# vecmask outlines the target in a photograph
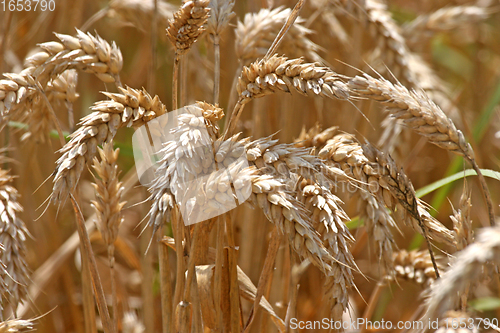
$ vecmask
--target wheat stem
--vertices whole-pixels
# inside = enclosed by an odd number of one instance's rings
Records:
[[[172,225],[174,230],[176,251],[177,260],[176,277],[176,284],[173,298],[174,302],[173,311],[177,313],[177,308],[181,301],[182,292],[183,292],[185,284],[185,279],[184,272],[185,274],[184,261],[184,247],[182,243],[184,236],[183,234],[184,228],[181,217],[178,214],[177,208],[172,211]],[[172,323],[177,323],[179,319],[177,315],[176,316]]]
[[[114,256],[115,248],[113,243],[108,246],[108,257],[110,272],[110,280],[112,295],[112,320],[113,328],[114,332],[118,332],[118,303],[116,286],[115,267],[115,254]]]
[[[220,37],[218,34],[213,36],[214,42],[213,40],[214,48],[214,101],[214,105],[217,105],[219,103],[220,83],[220,47],[219,43],[220,41]]]
[[[82,255],[85,255],[88,259],[91,278],[97,305],[103,325],[103,329],[105,333],[109,333],[114,332],[109,313],[106,307],[106,303],[104,293],[93,252],[91,246],[90,240],[87,232],[81,211],[77,202],[72,193],[70,193],[70,197],[75,214],[77,223],[77,227],[83,249]]]
[[[176,56],[174,60],[173,71],[173,76],[172,81],[173,79],[172,86],[172,110],[177,110],[178,108],[178,92],[179,78],[180,56]]]
[[[172,294],[169,268],[170,270],[170,263],[168,253],[168,248],[162,241],[161,237],[159,243],[158,241],[159,251],[160,281],[161,295],[162,317],[162,333],[168,333],[172,332],[171,329],[170,324],[172,321]],[[163,229],[162,226],[159,230],[159,235],[163,237]]]
[[[263,268],[261,272],[257,289],[257,292],[254,303],[250,312],[250,315],[248,319],[244,329],[244,333],[248,333],[250,329],[252,323],[257,314],[261,298],[262,298],[270,280],[274,266],[274,264],[281,240],[281,236],[277,227],[274,227],[270,237],[270,241],[266,257]]]

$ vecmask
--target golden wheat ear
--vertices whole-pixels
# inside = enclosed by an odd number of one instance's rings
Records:
[[[0,251],[0,291],[1,295],[0,306],[2,310],[8,305],[13,306],[14,312],[18,305],[26,300],[28,292],[27,287],[30,280],[29,270],[26,261],[26,248],[25,241],[30,235],[25,223],[18,217],[23,210],[22,206],[18,203],[19,194],[16,188],[11,185],[14,177],[10,175],[8,171],[0,169],[0,243],[3,247]]]
[[[62,155],[57,161],[56,171],[51,199],[51,203],[59,203],[67,197],[69,192],[75,188],[84,169],[85,165],[89,164],[97,153],[97,146],[112,141],[118,129],[125,127],[138,127],[157,117],[166,113],[166,108],[156,95],[153,99],[145,90],[125,89],[120,87],[120,93],[103,93],[111,99],[97,102],[90,108],[93,112],[81,119],[79,128],[72,134],[69,142],[61,149]]]

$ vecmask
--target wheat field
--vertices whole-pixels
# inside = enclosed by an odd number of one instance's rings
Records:
[[[500,227],[498,223],[500,183],[500,2],[493,0],[298,0],[195,0],[166,2],[162,0],[7,0],[0,2],[0,162],[0,332],[163,332],[442,332],[500,332]],[[151,146],[137,146],[139,136],[159,143],[148,171],[136,156],[152,156]]]

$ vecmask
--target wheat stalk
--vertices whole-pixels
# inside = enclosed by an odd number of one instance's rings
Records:
[[[20,302],[24,302],[27,294],[27,286],[29,282],[29,270],[25,259],[26,253],[25,240],[30,235],[25,223],[18,217],[23,210],[18,201],[19,195],[17,189],[11,185],[14,177],[10,175],[8,171],[0,169],[0,244],[2,244],[0,251],[0,262],[2,266],[0,270],[0,288],[1,294],[0,311],[7,303],[15,310]]]
[[[53,189],[51,196],[51,203],[61,203],[76,186],[86,164],[92,160],[97,151],[97,146],[105,142],[111,142],[118,129],[124,127],[139,127],[155,117],[165,114],[166,109],[157,96],[153,98],[144,90],[126,89],[120,88],[120,93],[102,93],[111,99],[97,102],[91,108],[93,112],[81,119],[79,128],[71,135],[71,140],[61,149],[62,155],[57,161]]]

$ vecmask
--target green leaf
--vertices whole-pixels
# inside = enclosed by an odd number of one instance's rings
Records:
[[[420,198],[440,188],[457,180],[470,176],[477,175],[474,169],[468,169],[463,171],[462,171],[442,179],[423,187],[416,191],[416,196]],[[481,169],[482,174],[486,177],[492,178],[500,181],[500,172],[495,171],[487,169]]]
[[[358,216],[356,216],[346,223],[346,225],[350,230],[355,229],[359,227],[364,225],[364,221]]]
[[[492,297],[485,297],[476,299],[470,301],[469,304],[474,310],[479,311],[487,311],[494,310],[500,308],[500,298]]]

